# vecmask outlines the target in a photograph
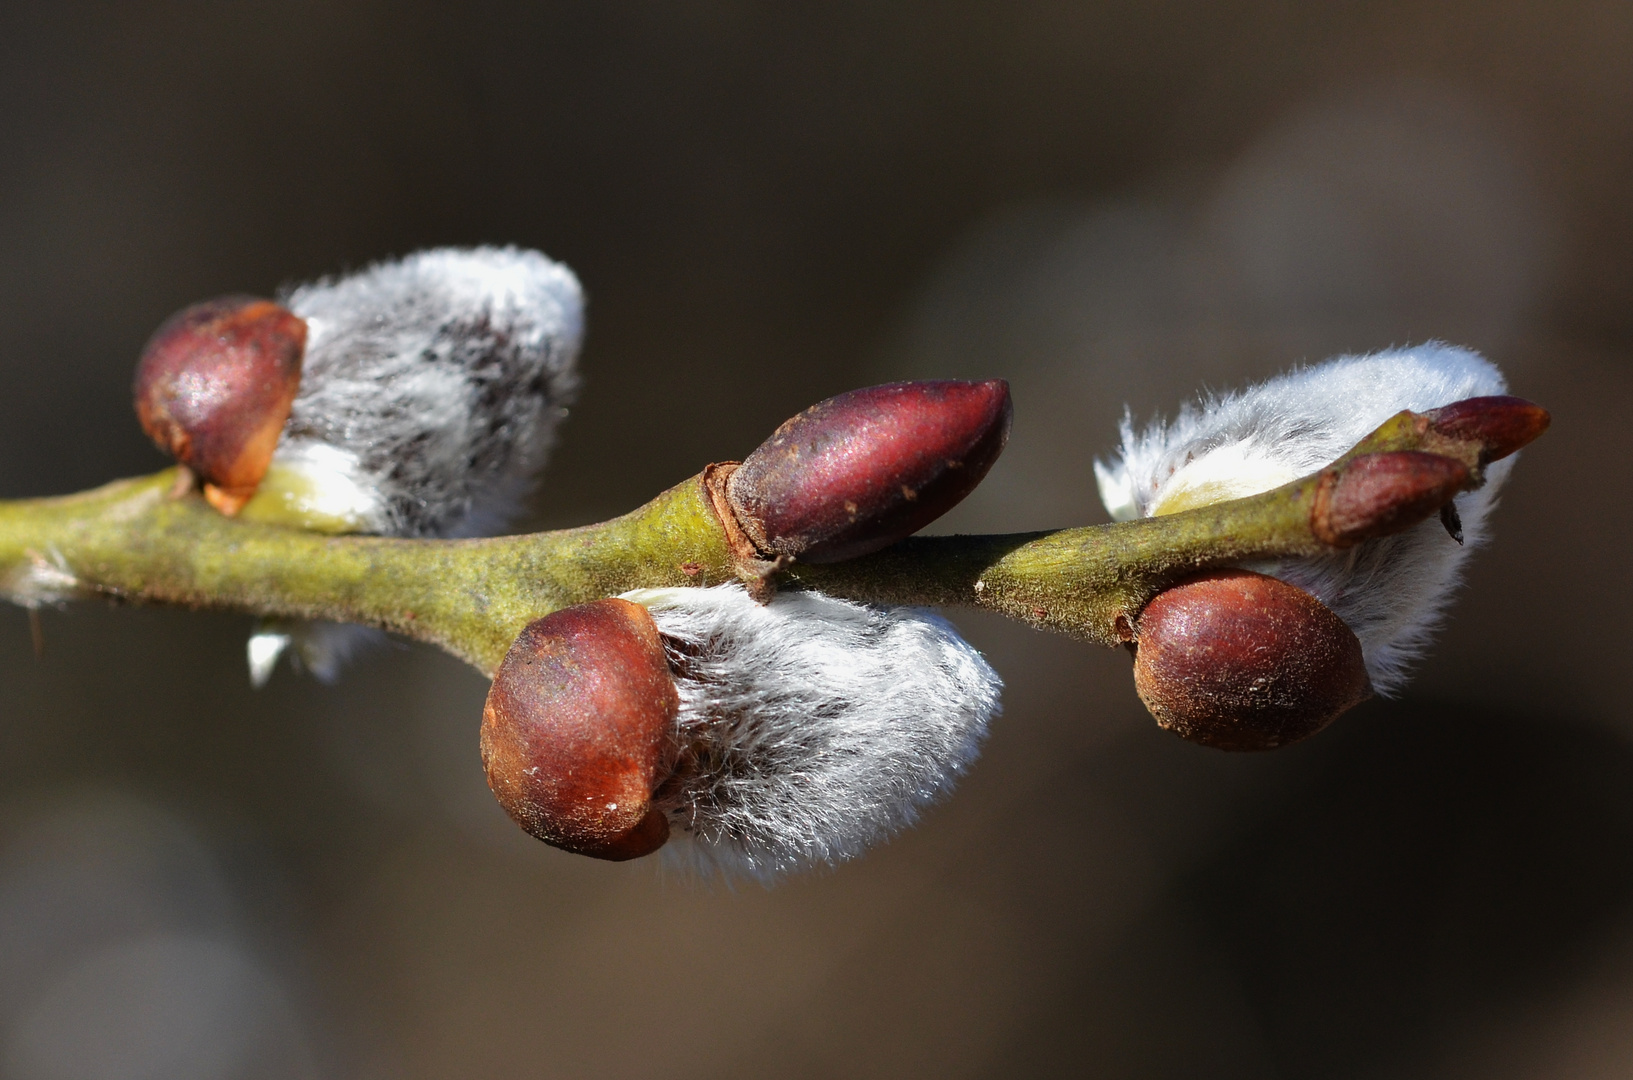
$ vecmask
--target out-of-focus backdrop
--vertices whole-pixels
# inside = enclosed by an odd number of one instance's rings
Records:
[[[1629,420],[1633,405],[1633,5],[1613,2],[1357,2],[682,3],[69,2],[0,10],[0,497],[65,492],[162,465],[130,414],[129,377],[143,340],[171,310],[213,294],[257,292],[434,244],[519,243],[571,263],[590,295],[584,393],[525,525],[553,528],[620,513],[713,460],[742,456],[789,414],[832,392],[908,376],[1007,376],[1015,393],[1014,438],[986,485],[939,528],[1014,530],[1102,521],[1090,474],[1126,404],[1141,418],[1304,359],[1440,338],[1485,350],[1556,422],[1520,464],[1441,637],[1404,700],[1369,703],[1309,743],[1260,757],[1200,750],[1154,728],[1134,696],[1126,658],[982,617],[957,618],[1007,679],[1006,711],[968,782],[918,829],[855,863],[766,889],[699,885],[648,862],[606,865],[548,850],[509,825],[484,788],[475,743],[485,682],[429,648],[394,645],[328,688],[283,670],[258,694],[244,670],[245,617],[83,605],[45,613],[39,659],[23,611],[0,609],[0,1076],[10,1080],[545,1077],[1626,1077],[1633,1071],[1633,689]]]

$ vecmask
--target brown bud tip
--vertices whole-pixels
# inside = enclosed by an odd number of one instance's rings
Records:
[[[1466,399],[1426,413],[1432,428],[1441,435],[1482,444],[1480,460],[1483,465],[1501,459],[1517,451],[1541,435],[1551,424],[1550,414],[1540,406],[1520,398],[1507,396],[1490,396]]]
[[[728,482],[728,496],[746,534],[762,552],[816,562],[835,562],[880,550],[921,529],[961,501],[985,476],[1007,441],[1012,412],[1008,384],[1001,379],[981,382],[929,381],[896,383],[853,391],[825,400],[787,421],[743,462]]]
[[[298,388],[307,332],[306,322],[272,301],[234,296],[205,302],[185,309],[170,318],[149,340],[140,359],[134,385],[135,407],[143,428],[161,449],[173,455],[206,482],[206,497],[223,512],[233,514],[252,496],[268,466]]]
[[[1335,547],[1348,547],[1372,538],[1399,532],[1436,513],[1469,482],[1469,470],[1454,458],[1418,451],[1398,451],[1358,456],[1322,475],[1311,509],[1310,525],[1317,540]]]
[[[1193,741],[1224,750],[1264,750],[1295,742],[1316,732],[1372,693],[1358,638],[1332,611],[1300,589],[1264,575],[1232,570],[1203,575],[1156,595],[1139,616],[1134,674],[1139,696],[1161,726]]]
[[[529,833],[555,847],[600,858],[621,861],[655,852],[668,839],[668,818],[650,806],[653,790],[668,776],[679,698],[655,624],[644,607],[621,599],[608,599],[562,610],[530,623],[511,646],[495,677],[484,708],[480,747],[489,786],[506,812]]]

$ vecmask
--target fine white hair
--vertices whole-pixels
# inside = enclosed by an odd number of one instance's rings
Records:
[[[29,559],[6,574],[0,576],[0,596],[10,602],[31,610],[46,606],[59,606],[80,596],[80,584],[60,552],[52,548],[48,556],[31,552]]]
[[[384,632],[371,627],[320,620],[282,619],[262,619],[248,640],[247,653],[252,685],[259,688],[268,682],[280,658],[288,654],[296,670],[304,671],[325,684],[336,684],[347,663],[359,654],[383,646],[387,640]]]
[[[504,527],[520,507],[545,459],[578,385],[575,365],[583,333],[583,296],[573,272],[536,251],[507,247],[438,248],[285,291],[283,303],[308,323],[308,338],[300,386],[272,463],[273,474],[296,482],[300,512],[331,529],[406,537],[486,536]],[[258,630],[248,645],[252,682],[262,685],[290,644],[306,669],[325,681],[334,681],[347,655],[384,637],[364,627],[287,622]]]
[[[398,536],[482,536],[510,519],[553,444],[555,430],[577,387],[575,364],[584,327],[580,285],[570,270],[533,250],[483,247],[426,250],[352,275],[301,286],[287,293],[284,303],[308,323],[308,340],[300,387],[274,461],[292,457],[302,468],[312,469],[311,443],[340,451],[352,458],[343,483],[373,496],[363,515],[372,532]]]
[[[1506,382],[1496,367],[1471,350],[1438,343],[1362,356],[1345,356],[1292,371],[1251,388],[1186,404],[1172,422],[1155,421],[1139,432],[1125,413],[1118,457],[1094,464],[1102,501],[1115,520],[1148,517],[1266,491],[1316,471],[1342,455],[1385,420],[1403,410],[1424,411],[1467,398],[1503,394]],[[1455,498],[1465,543],[1460,547],[1434,519],[1401,533],[1329,555],[1250,565],[1312,593],[1338,615],[1358,636],[1375,691],[1388,695],[1404,686],[1410,664],[1424,649],[1459,579],[1465,556],[1487,539],[1487,517],[1514,458],[1488,466],[1485,486]]]
[[[921,810],[945,794],[977,755],[990,719],[998,713],[1002,680],[947,621],[922,610],[865,606],[811,592],[783,592],[762,606],[736,586],[639,590],[624,596],[647,607],[664,639],[680,692],[679,761],[674,777],[657,792],[653,803],[669,815],[673,838],[668,847],[699,870],[745,873],[763,880],[800,867],[849,859],[917,820]]]

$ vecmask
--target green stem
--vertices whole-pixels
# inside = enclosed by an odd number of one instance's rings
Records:
[[[731,578],[731,564],[717,522],[697,491],[681,485],[627,516],[586,528],[534,535],[470,540],[432,541],[321,534],[224,518],[195,495],[170,499],[175,469],[154,476],[118,482],[74,496],[0,503],[0,586],[25,605],[51,599],[58,580],[89,592],[131,600],[363,623],[440,646],[490,673],[526,621],[558,608],[643,586],[717,583]]]
[[[407,540],[335,535],[224,518],[195,495],[171,498],[175,469],[66,497],[0,502],[0,590],[30,607],[87,592],[128,600],[362,623],[435,644],[491,674],[524,624],[553,610],[636,588],[723,583],[738,575],[724,532],[697,477],[620,518],[574,530],[476,540]],[[873,556],[828,566],[794,566],[785,578],[858,601],[982,607],[1107,645],[1122,639],[1117,619],[1130,617],[1167,581],[1197,569],[1261,557],[1309,554],[1322,549],[1308,528],[1311,478],[1268,493],[1162,518],[1036,534],[913,538]]]
[[[773,564],[739,558],[702,474],[622,517],[584,528],[519,536],[464,540],[409,540],[323,533],[276,523],[224,518],[195,494],[174,495],[179,473],[174,469],[64,497],[0,502],[0,595],[30,607],[83,595],[366,624],[439,646],[491,675],[525,624],[552,611],[638,588],[715,585],[740,578],[761,584]],[[1195,571],[1261,559],[1308,556],[1331,551],[1311,525],[1323,492],[1359,454],[1418,449],[1460,459],[1471,484],[1480,483],[1482,443],[1440,434],[1421,415],[1404,413],[1392,418],[1332,467],[1269,492],[1166,516],[1109,525],[1013,535],[913,537],[874,555],[833,564],[797,564],[779,569],[773,583],[809,587],[862,602],[983,608],[1107,646],[1129,640],[1132,620],[1157,591]]]
[[[868,602],[985,608],[1036,626],[1112,646],[1130,639],[1130,621],[1153,595],[1176,580],[1200,570],[1265,558],[1303,556],[1329,551],[1310,533],[1309,516],[1316,480],[1312,477],[1260,495],[1171,515],[1121,523],[1027,534],[911,538],[875,555],[831,565],[792,567],[789,576],[821,591]]]

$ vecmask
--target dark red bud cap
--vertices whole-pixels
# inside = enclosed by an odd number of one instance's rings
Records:
[[[1291,743],[1311,735],[1372,693],[1358,638],[1332,611],[1304,591],[1268,576],[1233,570],[1202,575],[1156,595],[1142,612],[1136,623],[1135,683],[1141,699],[1161,726],[1193,741],[1224,750],[1264,750]]]
[[[489,786],[506,812],[529,833],[555,847],[604,859],[623,860],[646,855],[664,845],[670,833],[666,816],[650,806],[654,789],[669,775],[679,698],[656,626],[644,607],[615,598],[564,609],[529,624],[510,648],[496,675],[484,708],[480,747]]]
[[[140,359],[134,385],[135,408],[143,428],[156,443],[204,480],[206,497],[223,513],[234,514],[254,493],[267,468],[298,389],[307,332],[306,322],[272,301],[243,297],[226,297],[191,306],[171,317],[149,340]]]
[[[1459,460],[1420,451],[1397,451],[1358,456],[1322,476],[1311,510],[1311,528],[1317,539],[1334,547],[1348,547],[1373,538],[1399,532],[1435,514],[1469,483],[1469,471]]]
[[[786,422],[742,463],[727,483],[728,496],[745,533],[764,554],[795,557],[808,562],[836,562],[877,551],[916,532],[953,507],[978,485],[1006,445],[1012,413],[1008,384],[1004,380],[903,382],[856,390],[822,401]]]
[[[1433,430],[1444,436],[1482,444],[1480,458],[1482,465],[1501,459],[1517,451],[1541,435],[1551,424],[1550,414],[1540,406],[1520,398],[1507,396],[1490,396],[1463,400],[1425,413]]]

